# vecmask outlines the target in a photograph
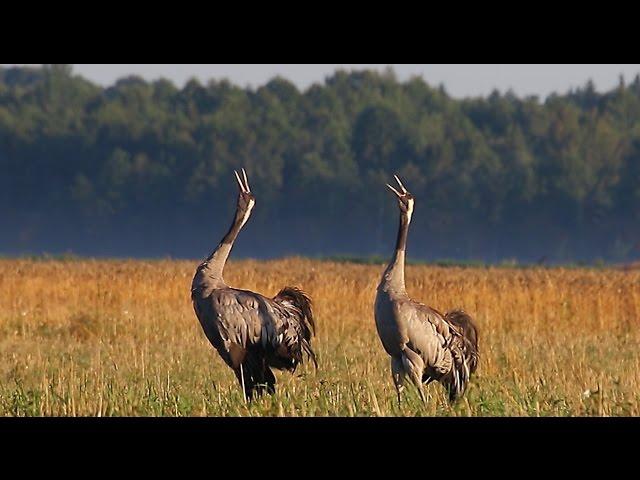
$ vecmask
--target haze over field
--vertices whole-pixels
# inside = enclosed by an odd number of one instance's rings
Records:
[[[0,68],[0,254],[75,252],[82,255],[203,257],[215,246],[231,221],[236,192],[231,170],[247,167],[257,199],[255,213],[235,248],[235,255],[262,258],[286,255],[389,255],[396,225],[395,203],[383,186],[397,171],[417,197],[409,248],[411,258],[499,261],[514,258],[528,262],[629,261],[640,257],[640,79],[634,76],[639,66],[395,66],[395,70],[332,72],[335,65],[291,66],[137,66],[54,65],[43,68]],[[139,77],[115,78],[113,73],[138,72],[153,82]],[[209,80],[211,74],[227,76],[244,87],[225,81]],[[292,79],[269,79],[273,73],[288,73]],[[156,79],[165,75],[177,82]],[[202,80],[185,80],[194,74]],[[496,85],[503,93],[490,91]]]

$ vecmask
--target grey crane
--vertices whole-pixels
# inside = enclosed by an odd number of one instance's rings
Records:
[[[242,388],[245,399],[264,393],[275,393],[275,377],[271,368],[293,372],[305,356],[313,361],[317,369],[316,357],[311,347],[311,337],[316,333],[311,300],[302,290],[295,287],[284,287],[273,299],[254,292],[228,287],[223,278],[223,271],[228,257],[239,232],[247,221],[255,204],[255,198],[250,190],[246,172],[242,168],[242,177],[234,171],[240,191],[238,196],[236,214],[229,231],[208,258],[198,266],[192,283],[191,296],[195,312],[207,338],[228,366],[232,368]]]
[[[423,385],[437,379],[446,389],[451,403],[463,395],[469,382],[470,375],[476,371],[478,362],[478,332],[471,317],[462,310],[454,310],[443,315],[435,309],[411,299],[406,292],[404,272],[407,235],[414,208],[414,197],[404,186],[398,177],[394,176],[399,186],[400,191],[388,184],[388,188],[397,196],[400,212],[400,222],[394,254],[379,283],[374,307],[376,327],[384,348],[391,358],[391,370],[399,401],[407,377],[416,387],[424,403],[425,399]]]

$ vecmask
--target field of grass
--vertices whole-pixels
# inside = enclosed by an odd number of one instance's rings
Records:
[[[373,316],[375,289],[384,266],[297,259],[270,261],[231,261],[224,274],[229,284],[272,296],[285,284],[302,286],[314,299],[319,335],[313,340],[320,364],[316,373],[312,365],[301,366],[295,375],[277,372],[278,394],[245,404],[235,378],[205,338],[191,306],[189,289],[196,262],[181,261],[0,260],[0,416],[62,415],[67,416],[266,416],[392,416],[396,415],[513,416],[640,415],[640,270],[538,268],[522,269],[412,265],[407,268],[407,287],[410,295],[443,311],[460,306],[475,316],[480,332],[481,362],[466,396],[452,407],[446,402],[443,388],[435,382],[426,388],[428,403],[424,406],[410,389],[399,407],[390,374],[389,360],[377,336]]]

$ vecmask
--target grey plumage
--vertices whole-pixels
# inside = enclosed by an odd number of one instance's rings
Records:
[[[398,199],[400,211],[400,223],[394,256],[387,267],[378,286],[374,309],[377,330],[384,348],[391,358],[391,369],[399,400],[406,379],[410,380],[417,388],[424,402],[423,384],[436,380],[446,387],[451,402],[463,395],[468,385],[471,374],[476,371],[478,362],[478,332],[471,317],[462,310],[455,310],[443,315],[435,309],[411,299],[406,292],[404,274],[407,232],[413,212],[414,199],[396,176],[400,190],[388,185]]]
[[[198,266],[192,285],[191,295],[195,312],[208,339],[228,366],[232,368],[247,397],[265,392],[274,394],[276,381],[271,368],[292,371],[308,356],[317,367],[315,355],[311,346],[311,338],[315,331],[311,299],[297,287],[285,287],[272,299],[257,293],[230,287],[225,283],[222,275],[224,267],[238,233],[249,217],[256,200],[250,192],[246,174],[242,168],[243,178],[236,173],[236,178],[240,189],[236,216],[228,233],[210,256]]]

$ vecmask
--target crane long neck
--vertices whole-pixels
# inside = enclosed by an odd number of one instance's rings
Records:
[[[396,242],[396,246],[395,248],[396,254],[401,251],[402,252],[406,252],[406,245],[409,225],[410,221],[408,217],[405,213],[401,212],[399,222],[399,227]]]
[[[406,213],[401,212],[395,250],[394,254],[385,272],[383,282],[386,289],[401,292],[405,292],[405,277],[404,279],[406,245],[410,218]]]
[[[207,258],[201,265],[199,270],[207,277],[216,281],[224,285],[223,275],[223,271],[235,241],[240,231],[250,216],[251,207],[243,212],[238,207],[233,221],[228,231],[217,247]]]

